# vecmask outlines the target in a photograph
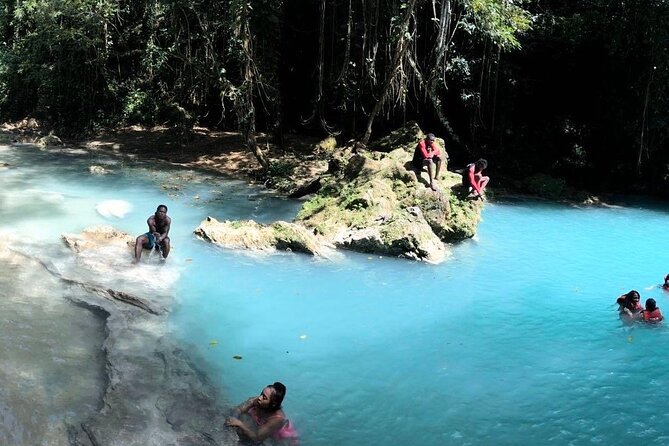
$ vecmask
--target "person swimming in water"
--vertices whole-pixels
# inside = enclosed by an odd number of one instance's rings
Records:
[[[663,321],[663,316],[660,311],[656,304],[656,301],[652,298],[646,299],[646,308],[642,312],[642,321],[650,323],[657,323]]]
[[[662,287],[665,291],[669,291],[669,274],[666,274],[664,278],[664,282],[662,286]]]
[[[286,387],[280,382],[276,382],[265,387],[258,397],[252,397],[234,409],[232,416],[225,421],[225,425],[237,428],[238,433],[251,440],[259,443],[270,437],[274,439],[276,444],[294,446],[299,444],[298,434],[293,428],[282,409],[281,405],[286,393]],[[246,423],[240,419],[243,414],[248,414],[252,422]]]
[[[627,293],[620,296],[617,300],[619,307],[619,313],[621,318],[630,321],[636,319],[638,319],[641,313],[644,309],[640,302],[640,296],[637,290],[632,290]]]

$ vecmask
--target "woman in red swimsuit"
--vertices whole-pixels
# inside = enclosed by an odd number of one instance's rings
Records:
[[[225,425],[236,427],[239,433],[253,441],[260,443],[271,436],[275,440],[275,444],[295,446],[299,444],[298,435],[285,415],[281,407],[287,388],[279,381],[265,387],[258,397],[252,397],[234,409],[233,416],[226,420]],[[255,426],[245,423],[239,417],[247,413]]]

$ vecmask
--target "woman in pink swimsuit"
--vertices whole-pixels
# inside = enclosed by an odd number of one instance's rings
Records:
[[[265,387],[258,397],[252,397],[234,409],[233,416],[226,420],[225,425],[236,427],[239,433],[251,440],[259,443],[270,437],[276,440],[275,444],[295,446],[299,444],[298,435],[280,407],[286,392],[286,388],[280,381]],[[243,414],[248,414],[255,425],[253,426],[244,422],[238,418]]]

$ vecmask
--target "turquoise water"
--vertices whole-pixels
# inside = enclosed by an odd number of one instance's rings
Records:
[[[301,203],[274,198],[271,193],[236,182],[162,166],[124,162],[84,154],[54,155],[29,149],[0,151],[0,159],[17,167],[0,172],[5,189],[1,194],[0,230],[22,234],[54,244],[61,232],[77,232],[90,224],[108,223],[137,235],[145,230],[145,220],[160,202],[169,205],[174,249],[166,266],[179,277],[176,287],[177,302],[170,320],[172,334],[183,343],[229,403],[238,403],[277,379],[289,387],[284,408],[302,435],[303,445],[372,445],[663,444],[669,444],[669,414],[662,405],[669,393],[665,385],[669,361],[664,345],[669,341],[667,327],[623,327],[617,317],[615,298],[635,287],[645,299],[652,296],[669,315],[669,296],[657,287],[669,269],[669,253],[662,248],[669,215],[665,204],[650,203],[613,208],[579,208],[527,200],[487,203],[477,238],[453,247],[453,258],[439,266],[351,253],[329,261],[294,254],[252,255],[219,249],[192,237],[192,230],[208,214],[220,219],[253,218],[261,222],[292,218]],[[126,199],[133,208],[122,218],[100,216],[95,209],[102,200]],[[115,172],[105,176],[90,176],[88,164],[104,164]],[[180,190],[170,187],[176,175],[188,178]]]
[[[669,440],[669,415],[659,403],[669,395],[665,382],[669,363],[664,346],[669,340],[667,328],[623,327],[617,317],[615,297],[635,287],[644,298],[653,297],[669,312],[668,295],[656,287],[669,268],[669,254],[661,249],[663,228],[669,221],[666,211],[643,208],[583,208],[519,201],[487,205],[477,239],[457,245],[452,259],[440,267],[353,253],[334,263],[312,260],[303,256],[280,256],[256,259],[204,249],[200,262],[211,267],[193,272],[179,294],[184,297],[173,319],[179,335],[196,345],[225,394],[239,401],[277,378],[288,385],[287,411],[303,432],[304,444],[320,445],[567,444],[667,444]],[[220,342],[214,347],[207,345],[209,339]]]

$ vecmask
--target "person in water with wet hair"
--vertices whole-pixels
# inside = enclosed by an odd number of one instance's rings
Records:
[[[660,311],[656,304],[656,301],[652,298],[646,299],[646,308],[642,312],[642,321],[650,323],[657,323],[663,321],[663,316]]]
[[[270,437],[275,440],[275,444],[295,446],[299,444],[298,436],[282,409],[281,405],[286,393],[286,387],[280,382],[276,382],[265,387],[259,396],[252,397],[234,409],[232,416],[225,421],[225,425],[235,427],[240,435],[253,441],[259,443]],[[244,422],[241,418],[246,413],[251,420]]]
[[[632,290],[627,293],[620,296],[617,300],[619,307],[619,311],[620,317],[627,320],[631,320],[639,318],[640,314],[644,309],[640,302],[640,295],[637,290]]]
[[[662,286],[662,287],[665,291],[669,291],[669,274],[666,274],[664,278],[664,282]]]

